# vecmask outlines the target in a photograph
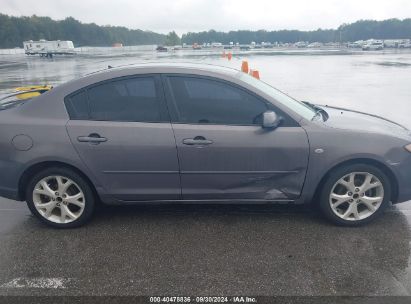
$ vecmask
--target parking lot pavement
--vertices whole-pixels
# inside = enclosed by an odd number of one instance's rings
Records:
[[[88,226],[71,230],[57,230],[46,227],[32,217],[24,203],[0,199],[0,295],[230,295],[409,295],[411,291],[410,240],[411,202],[390,208],[381,218],[367,226],[356,228],[334,227],[306,207],[226,205],[222,206],[175,205],[161,206],[102,208]]]

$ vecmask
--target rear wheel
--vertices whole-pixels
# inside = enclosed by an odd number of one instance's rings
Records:
[[[320,196],[320,208],[322,212],[328,219],[337,224],[348,226],[358,226],[370,222],[381,214],[388,205],[391,197],[391,187],[389,179],[383,171],[373,166],[369,165],[356,164],[347,166],[337,169],[330,174],[322,189]]]
[[[28,206],[32,213],[43,222],[51,226],[58,228],[72,228],[80,226],[87,222],[91,218],[95,205],[95,201],[92,189],[86,180],[81,176],[72,170],[64,168],[51,168],[43,171],[34,176],[30,181],[27,188],[26,198]]]

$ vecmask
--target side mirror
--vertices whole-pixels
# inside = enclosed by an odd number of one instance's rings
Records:
[[[274,129],[278,127],[281,123],[283,119],[279,116],[273,111],[267,111],[263,113],[263,120],[262,127],[265,128],[270,129]]]

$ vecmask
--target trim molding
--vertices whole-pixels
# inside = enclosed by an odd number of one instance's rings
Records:
[[[108,171],[103,171],[104,174],[180,174],[178,173],[185,174],[284,174],[297,173],[300,171],[180,171],[182,172],[176,171],[142,171],[122,170],[106,170]]]
[[[288,199],[274,199],[270,200],[260,199],[197,199],[199,200],[193,199],[177,199],[175,200],[145,200],[135,201],[117,200],[118,203],[130,204],[149,203],[182,203],[180,204],[189,203],[199,203],[204,204],[209,203],[242,204],[248,204],[252,203],[263,204],[281,204],[294,203],[296,200]]]
[[[103,171],[104,174],[179,174],[179,171],[132,171],[128,170],[120,171],[122,170],[117,171],[113,170],[114,171],[108,170],[107,171]]]
[[[282,174],[297,173],[300,171],[181,171],[181,174]]]

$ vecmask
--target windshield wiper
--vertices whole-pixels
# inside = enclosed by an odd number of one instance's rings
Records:
[[[315,111],[315,116],[314,114],[313,119],[319,116],[320,116],[323,118],[323,122],[324,121],[328,120],[329,116],[327,112],[323,109],[322,108],[311,103],[306,101],[303,101],[303,103],[307,105]]]

